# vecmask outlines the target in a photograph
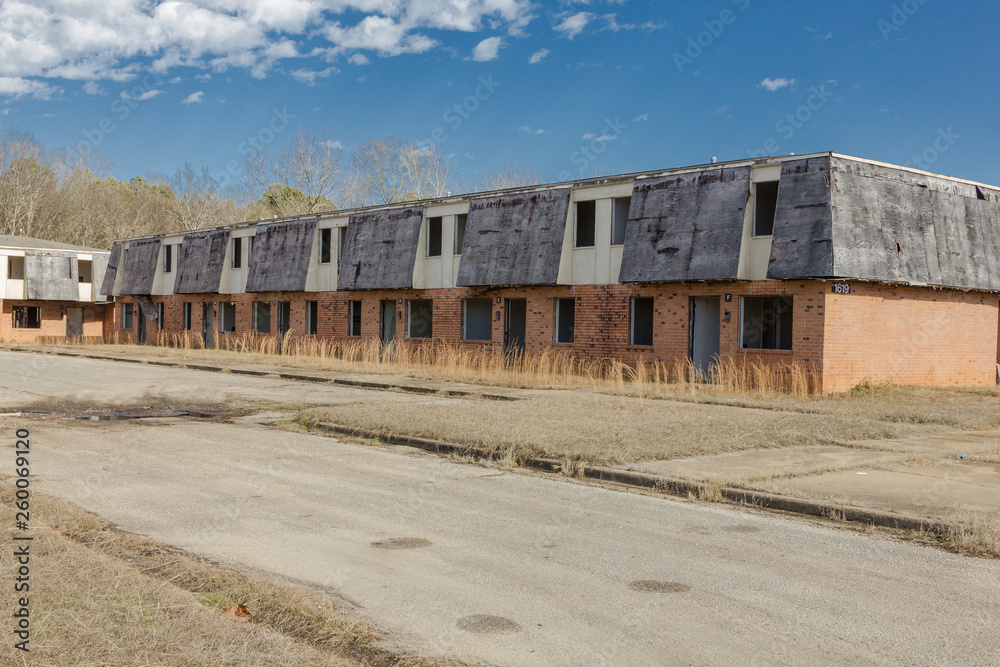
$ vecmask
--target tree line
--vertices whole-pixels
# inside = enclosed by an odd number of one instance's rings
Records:
[[[361,206],[384,204],[537,184],[538,172],[517,163],[475,174],[468,180],[461,179],[454,162],[442,154],[439,146],[426,147],[393,135],[373,137],[346,153],[328,132],[300,128],[294,141],[274,153],[260,147],[248,154],[241,180],[233,184],[207,167],[198,169],[188,163],[171,175],[155,174],[138,175],[125,182],[109,175],[112,165],[97,149],[86,144],[47,150],[32,134],[16,129],[0,130],[0,235],[20,235],[98,248],[109,248],[113,239],[190,230],[245,221],[283,217]]]

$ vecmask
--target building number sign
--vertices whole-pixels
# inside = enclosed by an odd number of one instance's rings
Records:
[[[851,294],[851,285],[846,283],[833,283],[832,285],[833,293],[840,294]]]

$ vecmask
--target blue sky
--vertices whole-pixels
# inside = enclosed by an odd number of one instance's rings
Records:
[[[327,130],[346,150],[369,137],[386,133],[440,144],[465,176],[516,161],[537,169],[543,182],[766,155],[832,150],[1000,185],[999,85],[998,5],[988,2],[945,3],[940,0],[810,2],[731,0],[691,3],[643,0],[532,2],[524,0],[199,0],[160,3],[137,0],[111,0],[95,8],[76,2],[23,3],[7,0],[0,4],[0,125],[32,131],[48,148],[90,140],[113,162],[112,174],[123,178],[154,172],[171,174],[187,162],[238,176],[249,136],[276,148],[292,139],[298,126]]]

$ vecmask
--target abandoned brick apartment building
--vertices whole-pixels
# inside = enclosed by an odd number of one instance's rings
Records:
[[[996,383],[1000,318],[1000,190],[981,184],[832,153],[738,161],[381,206],[115,242],[102,289],[116,300],[112,332],[134,340],[188,331],[210,346],[225,346],[232,336],[251,332],[332,338],[373,337],[419,344],[432,339],[458,345],[506,346],[533,351],[552,348],[584,356],[671,361],[688,356],[702,368],[719,359],[774,364],[802,363],[817,373],[826,392],[846,389],[862,381],[977,386]]]
[[[106,306],[108,299],[95,288],[95,276],[99,279],[105,275],[110,252],[20,236],[0,235],[0,310],[0,341],[26,343],[73,339],[102,340],[111,323],[112,312]]]

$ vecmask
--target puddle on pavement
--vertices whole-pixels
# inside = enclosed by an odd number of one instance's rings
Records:
[[[520,626],[512,620],[504,617],[488,615],[472,615],[459,619],[456,625],[459,629],[480,634],[505,633],[512,633],[520,631]]]
[[[427,547],[432,544],[428,539],[408,537],[406,538],[393,538],[381,541],[374,542],[370,545],[376,548],[388,550],[414,549]]]
[[[691,587],[683,583],[655,580],[641,580],[629,582],[629,587],[633,590],[643,592],[672,593],[680,593],[690,591]]]
[[[218,416],[212,413],[192,410],[158,410],[152,411],[135,412],[131,411],[117,412],[89,413],[67,418],[72,420],[83,421],[116,421],[161,418],[182,417],[198,419],[210,419]]]
[[[150,410],[140,411],[136,410],[115,412],[114,411],[104,412],[85,413],[76,415],[62,415],[56,412],[38,411],[24,411],[5,413],[0,413],[0,417],[33,418],[44,418],[49,417],[62,421],[117,421],[162,418],[178,418],[211,419],[218,418],[218,414],[195,410],[175,409],[168,409],[164,410]]]

